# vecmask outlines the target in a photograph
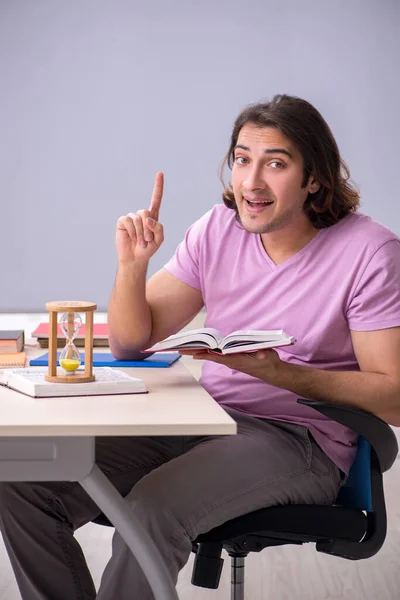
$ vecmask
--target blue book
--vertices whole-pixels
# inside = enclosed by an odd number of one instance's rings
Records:
[[[142,368],[146,367],[153,368],[166,368],[170,366],[180,358],[179,353],[169,353],[153,355],[141,361],[125,360],[118,360],[110,353],[93,353],[93,367],[138,367]],[[48,366],[48,353],[47,353],[37,358],[30,360],[30,366]],[[84,354],[80,352],[82,362],[84,359]],[[57,353],[57,358],[59,358],[60,352]],[[58,360],[57,361],[57,366],[59,366]]]

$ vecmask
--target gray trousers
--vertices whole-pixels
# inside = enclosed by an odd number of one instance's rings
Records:
[[[303,426],[259,419],[232,410],[227,411],[238,423],[238,434],[234,436],[153,437],[99,437],[96,442],[96,462],[123,496],[127,497],[131,507],[156,544],[168,567],[174,581],[190,556],[192,542],[197,536],[233,518],[267,506],[290,503],[331,504],[337,496],[341,483],[341,472],[325,454]],[[101,512],[77,482],[40,482],[36,483],[4,483],[0,485],[0,524],[4,540],[23,600],[150,600],[154,598],[138,564],[118,533],[113,534],[112,556],[106,568],[97,594],[82,551],[74,536],[74,531],[97,516]]]

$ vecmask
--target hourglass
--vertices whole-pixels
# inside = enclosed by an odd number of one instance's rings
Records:
[[[49,368],[45,380],[50,382],[69,383],[81,383],[94,381],[93,368],[93,314],[98,305],[90,302],[62,301],[60,302],[48,302],[45,307],[50,313],[49,348]],[[85,351],[84,370],[77,370],[81,363],[81,356],[74,343],[76,337],[83,324],[80,312],[85,313]],[[60,354],[59,361],[62,370],[57,372],[57,341],[58,325],[66,340],[66,345]],[[61,311],[62,315],[58,323],[58,315]]]
[[[61,315],[59,322],[60,328],[67,340],[66,346],[64,348],[61,352],[59,358],[59,364],[64,370],[66,375],[73,375],[79,367],[81,363],[81,355],[73,342],[82,326],[82,320],[79,313],[66,312]]]

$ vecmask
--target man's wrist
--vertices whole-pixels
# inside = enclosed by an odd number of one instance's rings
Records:
[[[288,363],[284,361],[278,357],[278,359],[271,362],[267,367],[265,374],[265,381],[271,385],[282,388],[287,388],[288,383],[292,380],[294,373],[295,366]]]
[[[146,275],[148,267],[149,261],[147,260],[136,260],[130,259],[125,261],[119,261],[117,270],[119,275],[123,277],[123,278],[130,277],[135,274]]]

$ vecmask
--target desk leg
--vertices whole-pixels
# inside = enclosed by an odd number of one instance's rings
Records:
[[[149,536],[121,496],[97,465],[94,465],[92,470],[80,483],[85,490],[116,528],[134,555],[147,578],[156,600],[179,600],[176,590],[171,580],[170,575],[158,550]]]

